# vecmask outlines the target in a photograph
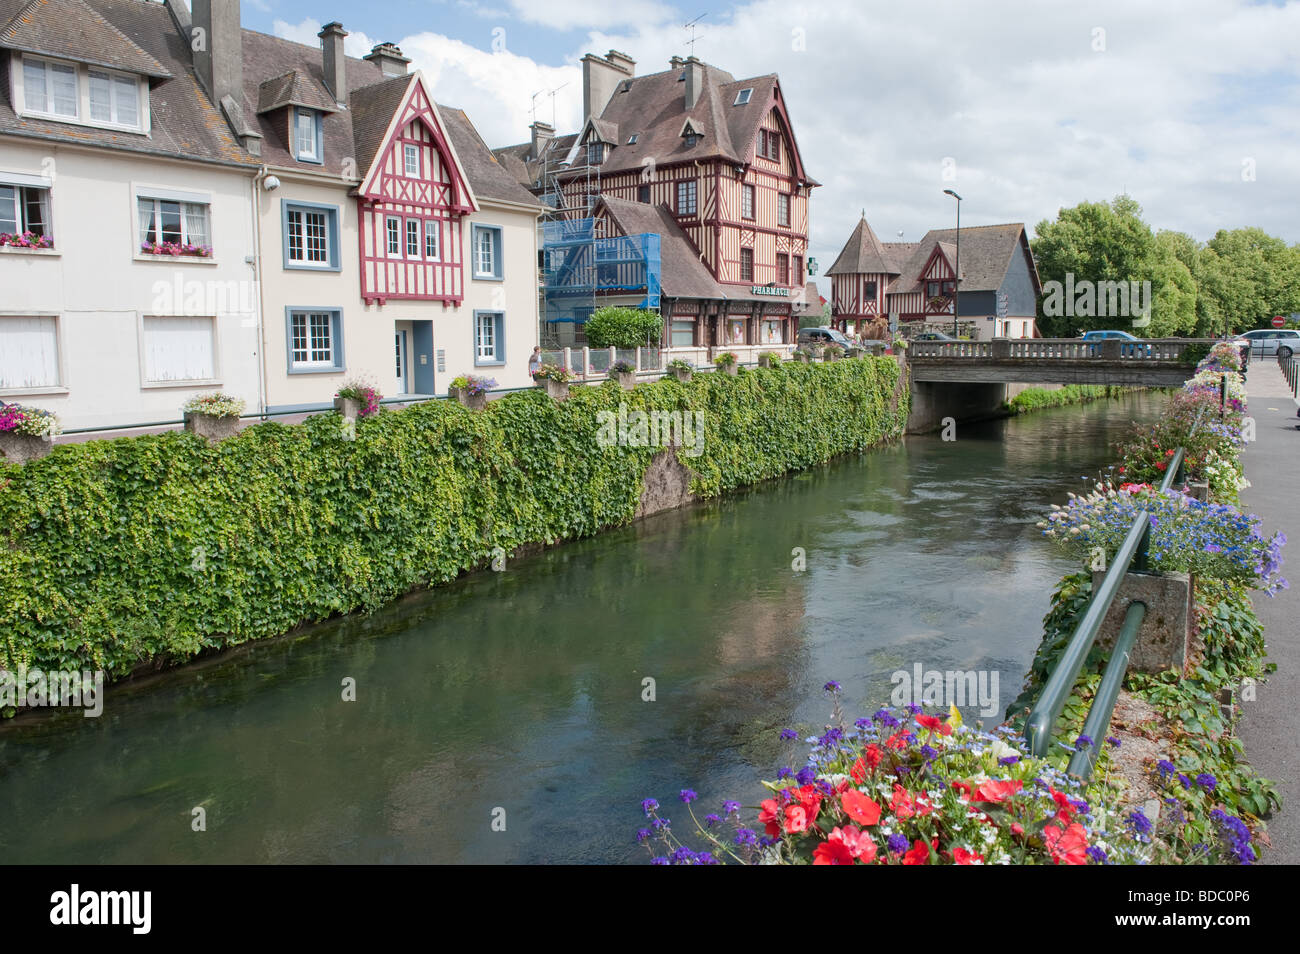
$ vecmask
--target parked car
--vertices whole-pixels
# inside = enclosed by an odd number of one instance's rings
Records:
[[[1289,357],[1300,351],[1300,329],[1256,329],[1243,334],[1234,340],[1249,345],[1250,354],[1255,357],[1265,357],[1272,356]]]
[[[913,341],[952,341],[959,340],[954,337],[941,332],[923,332],[914,337]]]
[[[1098,356],[1101,352],[1101,342],[1107,340],[1115,340],[1134,343],[1145,348],[1145,352],[1149,357],[1152,353],[1152,347],[1148,344],[1142,345],[1143,339],[1121,330],[1109,329],[1111,330],[1097,330],[1087,331],[1081,336],[1081,340],[1093,343],[1089,351],[1092,356]]]
[[[846,350],[854,345],[844,334],[834,329],[823,327],[809,327],[799,329],[796,341],[797,346],[803,348],[815,345],[823,346],[833,344],[840,346]]]

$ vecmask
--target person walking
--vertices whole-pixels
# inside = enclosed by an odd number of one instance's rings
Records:
[[[528,367],[529,376],[535,378],[541,367],[542,363],[542,355],[540,346],[535,346],[529,360]]]

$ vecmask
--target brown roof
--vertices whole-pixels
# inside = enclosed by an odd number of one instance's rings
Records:
[[[395,113],[415,78],[413,74],[402,74],[383,81],[359,88],[350,93],[349,106],[355,155],[359,175],[365,175],[381,145]]]
[[[963,291],[995,290],[1001,287],[1014,254],[1028,252],[1027,240],[1022,222],[961,228],[961,287]],[[920,273],[938,244],[950,260],[956,260],[956,229],[930,230],[915,246],[889,291],[895,293],[915,290],[921,286]]]
[[[607,210],[612,220],[625,235],[656,233],[660,236],[661,288],[663,294],[675,298],[697,298],[714,299],[722,297],[721,288],[700,260],[698,251],[678,223],[674,215],[664,207],[602,195],[600,202]]]
[[[337,112],[339,107],[323,85],[301,71],[295,69],[261,83],[256,112],[260,114],[290,105],[300,106],[328,112]]]
[[[179,33],[165,5],[139,0],[79,0],[82,6],[105,23],[104,29],[92,31],[88,38],[94,51],[87,53],[68,52],[63,56],[84,61],[126,56],[123,45],[105,38],[121,35],[144,53],[149,62],[140,59],[134,66],[158,71],[167,78],[150,83],[150,133],[145,135],[41,119],[19,117],[14,110],[8,82],[0,82],[0,135],[14,135],[51,141],[77,143],[142,154],[256,166],[256,161],[243,150],[218,111],[213,106],[194,75],[189,39]],[[31,4],[30,0],[0,0],[0,22],[8,29]],[[0,74],[7,75],[10,53],[0,49]]]
[[[154,78],[168,78],[173,74],[154,57],[83,0],[30,0],[15,14],[7,18],[0,12],[0,22],[8,22],[0,32],[0,47],[113,68]]]
[[[851,274],[898,274],[898,271],[888,259],[884,248],[863,216],[833,264],[827,271],[826,275]]]
[[[438,109],[469,183],[480,200],[499,200],[527,205],[541,211],[545,209],[544,205],[510,175],[488,148],[463,110],[439,105]]]

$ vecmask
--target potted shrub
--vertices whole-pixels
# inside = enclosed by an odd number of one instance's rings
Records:
[[[568,398],[569,391],[569,383],[573,377],[573,373],[561,365],[551,364],[542,364],[534,375],[534,379],[540,387],[545,389],[549,397],[562,401]]]
[[[184,430],[212,441],[220,440],[234,435],[237,431],[239,418],[245,407],[245,400],[220,393],[212,393],[193,397],[183,407]]]
[[[634,364],[625,360],[620,360],[613,363],[608,370],[608,375],[611,380],[616,380],[624,390],[632,390],[636,383],[636,368]]]
[[[761,367],[776,367],[780,365],[782,361],[782,357],[779,352],[771,351],[767,351],[760,353],[758,362]]]
[[[0,452],[7,461],[20,464],[47,455],[52,448],[54,438],[61,430],[58,418],[53,412],[38,408],[0,402]]]
[[[675,358],[668,362],[665,370],[679,381],[685,383],[691,381],[694,368],[690,362],[681,358]]]
[[[334,396],[334,408],[346,418],[351,419],[373,415],[378,412],[383,395],[374,387],[367,382],[356,380],[350,380],[344,382]]]
[[[498,386],[495,379],[467,374],[463,374],[453,379],[449,387],[449,396],[453,397],[466,407],[472,410],[481,410],[486,407],[488,391]]]
[[[714,363],[718,370],[723,372],[729,375],[734,376],[738,373],[739,359],[738,355],[733,352],[724,352],[714,357]]]
[[[845,349],[839,345],[835,344],[830,344],[825,347],[823,353],[825,362],[832,362],[840,360],[845,355]]]

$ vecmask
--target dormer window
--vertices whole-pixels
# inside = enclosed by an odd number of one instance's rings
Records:
[[[685,137],[685,145],[689,148],[697,145],[699,138],[698,134],[692,133],[688,133]]]
[[[420,174],[419,147],[413,143],[405,143],[403,147],[404,165],[405,176],[418,178]]]
[[[134,128],[139,127],[139,96],[138,81],[132,77],[92,69],[88,71],[90,116],[97,123]]]
[[[77,70],[74,66],[30,57],[22,57],[25,111],[33,114],[76,118],[79,113],[79,103]]]
[[[293,136],[294,140],[293,153],[299,161],[323,163],[323,145],[321,139],[321,114],[316,111],[299,107],[294,110]]]
[[[753,91],[752,87],[739,90],[733,105],[740,106],[748,104],[751,98]]]
[[[604,144],[597,142],[588,143],[587,150],[587,161],[589,165],[598,165],[603,161],[604,155]]]
[[[24,54],[13,58],[12,81],[20,115],[92,126],[139,132],[148,132],[148,91],[137,75]]]
[[[627,145],[635,145],[639,137],[639,134],[631,134],[627,142]]]

